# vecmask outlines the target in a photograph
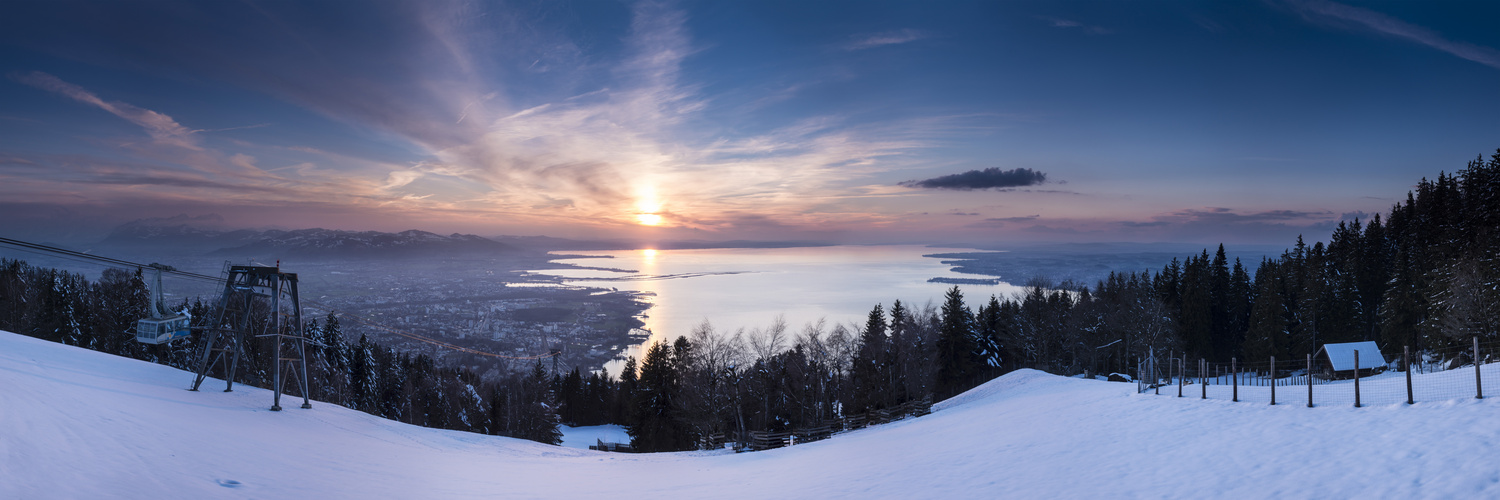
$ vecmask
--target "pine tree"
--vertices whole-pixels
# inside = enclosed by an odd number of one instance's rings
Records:
[[[549,378],[540,358],[532,366],[530,373],[520,385],[519,406],[514,413],[515,418],[511,425],[511,436],[547,444],[560,445],[562,433],[558,428],[558,417],[555,410],[555,402],[549,389]]]
[[[941,324],[937,344],[939,360],[936,391],[940,398],[950,397],[970,387],[974,378],[978,375],[977,346],[974,340],[975,332],[972,313],[964,304],[962,294],[958,287],[954,286],[946,293],[942,309]]]
[[[1001,306],[997,297],[992,295],[988,303],[981,307],[975,318],[976,322],[976,337],[979,343],[978,349],[980,358],[980,363],[984,366],[995,368],[1003,366],[1004,360],[1004,349],[1001,337],[1002,323]]]
[[[633,419],[628,429],[634,449],[647,452],[688,450],[693,448],[696,439],[677,417],[676,401],[680,378],[674,353],[674,348],[664,341],[650,346],[641,365],[639,385],[635,395]],[[685,339],[680,337],[681,343],[686,343]]]
[[[634,408],[634,400],[638,385],[637,360],[632,356],[627,358],[621,373],[617,392],[614,400],[612,421],[619,424],[628,426],[635,421]]]
[[[859,347],[852,364],[853,390],[845,411],[855,413],[875,409],[883,400],[882,393],[889,383],[889,378],[887,326],[882,306],[877,304],[869,313],[865,327],[861,334]]]
[[[1190,356],[1218,361],[1213,344],[1213,324],[1211,279],[1206,250],[1201,258],[1190,258],[1182,269],[1179,295],[1181,299],[1178,317],[1180,331],[1184,341],[1184,347]]]

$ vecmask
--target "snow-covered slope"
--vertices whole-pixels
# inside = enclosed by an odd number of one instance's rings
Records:
[[[760,453],[703,452],[641,455],[611,454],[404,425],[328,404],[270,413],[268,391],[245,387],[230,393],[185,391],[191,377],[187,372],[0,332],[0,498],[608,498],[825,498],[829,497],[988,498],[1174,497],[1181,498],[1345,498],[1357,496],[1479,498],[1500,496],[1500,402],[1468,400],[1361,408],[1281,406],[1132,394],[1134,385],[1062,378],[1033,371],[1015,372],[937,406],[934,414],[844,434],[830,440]]]

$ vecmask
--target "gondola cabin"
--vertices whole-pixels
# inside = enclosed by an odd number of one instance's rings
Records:
[[[161,318],[146,318],[138,320],[136,327],[136,341],[151,344],[160,344],[167,343],[173,340],[185,338],[190,335],[190,317],[186,315],[178,315],[173,317]]]
[[[147,317],[138,320],[136,327],[136,341],[148,344],[164,344],[173,340],[185,338],[190,335],[191,316],[184,311],[174,314],[163,306],[163,290],[161,276],[163,270],[170,271],[175,270],[169,266],[154,263],[150,266],[153,276],[154,286],[148,286],[148,295],[150,299]]]

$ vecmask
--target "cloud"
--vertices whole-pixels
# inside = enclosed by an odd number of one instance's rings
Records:
[[[1155,217],[1154,220],[1175,223],[1203,223],[1219,225],[1225,225],[1255,223],[1280,223],[1315,220],[1325,220],[1333,217],[1333,213],[1328,211],[1273,210],[1248,213],[1237,213],[1232,209],[1220,207],[1208,207],[1204,209],[1186,209]]]
[[[990,228],[998,228],[1005,227],[1008,223],[1033,222],[1040,218],[1040,215],[1032,215],[1028,216],[1007,217],[999,218],[987,218],[975,223],[969,224],[965,227]]]
[[[1071,235],[1080,234],[1086,232],[1073,227],[1059,226],[1035,225],[1024,229],[1025,232],[1034,233],[1058,235]],[[1086,231],[1089,232],[1098,232],[1096,231]]]
[[[1115,221],[1107,223],[1124,232],[1128,239],[1214,242],[1289,241],[1300,234],[1315,238],[1328,234],[1338,222],[1338,214],[1324,210],[1281,210],[1243,211],[1222,207],[1205,207],[1178,210],[1154,216],[1146,221]]]
[[[1463,42],[1451,41],[1432,31],[1371,10],[1323,0],[1293,0],[1290,5],[1304,12],[1335,18],[1355,23],[1369,29],[1392,36],[1405,39],[1443,51],[1455,56],[1495,68],[1500,69],[1500,52],[1495,49]]]
[[[1039,16],[1038,18],[1043,20],[1049,22],[1052,27],[1068,29],[1080,29],[1090,34],[1101,35],[1113,34],[1115,31],[1098,26],[1089,25],[1075,21],[1047,16]]]
[[[973,190],[1000,189],[1041,184],[1047,181],[1045,173],[1027,168],[1019,168],[1007,170],[992,167],[981,170],[973,170],[958,174],[947,175],[919,181],[915,180],[898,183],[899,185],[912,188],[959,190]]]
[[[705,49],[692,38],[686,14],[669,2],[632,2],[621,42],[601,52],[584,50],[574,39],[577,21],[561,10],[434,0],[429,2],[330,5],[357,10],[362,30],[330,29],[322,15],[278,4],[211,3],[189,29],[168,7],[101,5],[104,13],[37,35],[38,42],[90,47],[83,56],[236,85],[252,93],[288,102],[368,136],[372,131],[389,149],[358,149],[308,136],[278,146],[214,140],[162,114],[111,101],[49,75],[12,75],[19,81],[105,109],[149,130],[157,144],[109,145],[119,156],[82,158],[27,181],[102,200],[154,195],[175,200],[253,204],[309,198],[351,209],[376,206],[435,214],[456,214],[480,224],[554,224],[560,218],[595,229],[635,228],[636,205],[650,195],[664,214],[692,214],[671,219],[695,230],[774,229],[743,214],[761,213],[790,228],[880,219],[874,196],[918,196],[904,187],[884,186],[897,193],[861,191],[875,174],[917,166],[923,159],[908,152],[934,144],[959,125],[944,117],[871,122],[839,114],[764,119],[749,133],[741,121],[721,119],[727,97],[681,70],[687,60]],[[852,50],[909,43],[929,35],[908,28],[850,39]],[[145,166],[137,173],[108,171],[87,191],[68,181],[123,157]],[[239,194],[241,184],[285,189],[276,196]],[[0,187],[0,197],[24,193],[15,185]],[[159,144],[196,148],[194,156]],[[65,9],[55,9],[58,19],[71,19]]]
[[[421,172],[413,170],[398,170],[390,172],[386,181],[382,188],[387,190],[402,187],[412,183],[423,176]]]
[[[903,29],[889,32],[859,36],[844,45],[843,49],[849,51],[855,51],[869,49],[883,46],[903,44],[926,38],[925,34],[919,31],[910,29]]]
[[[225,221],[224,217],[216,213],[208,213],[195,216],[190,216],[186,214],[180,214],[169,217],[153,217],[138,219],[131,222],[131,224],[153,226],[169,226],[186,225],[203,228],[206,227],[222,227]]]
[[[172,145],[192,150],[200,150],[196,140],[192,136],[195,131],[181,125],[169,116],[151,110],[143,109],[127,103],[106,101],[81,87],[64,81],[52,75],[38,71],[27,73],[12,73],[11,78],[21,83],[62,95],[83,103],[97,107],[146,129],[149,135],[158,143]]]

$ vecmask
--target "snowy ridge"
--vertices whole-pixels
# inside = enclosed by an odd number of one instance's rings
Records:
[[[1500,449],[1500,403],[1472,399],[1364,408],[1280,406],[1133,394],[1134,384],[1068,379],[1025,369],[937,405],[933,414],[846,433],[829,440],[759,453],[692,452],[642,455],[612,454],[544,445],[512,439],[408,426],[325,403],[269,413],[270,393],[260,389],[186,391],[190,373],[0,331],[0,498],[577,498],[649,495],[670,498],[1025,498],[1138,497],[1199,498],[1500,497],[1500,469],[1492,459]]]

